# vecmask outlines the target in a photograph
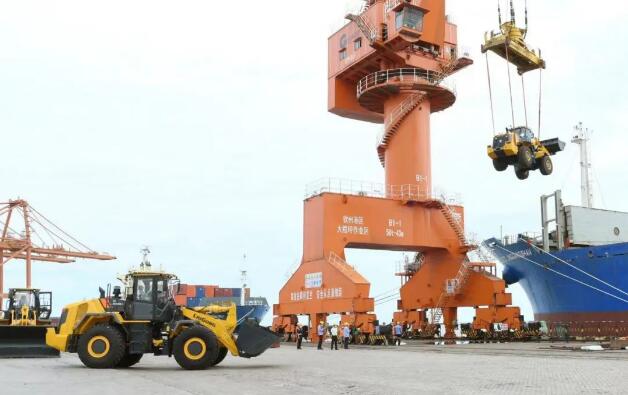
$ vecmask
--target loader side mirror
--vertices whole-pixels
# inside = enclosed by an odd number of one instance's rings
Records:
[[[105,290],[101,287],[99,287],[99,294],[100,299],[104,299],[106,296]]]

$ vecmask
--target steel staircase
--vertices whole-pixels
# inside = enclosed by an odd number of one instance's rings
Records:
[[[350,20],[356,24],[364,36],[365,36],[371,45],[377,40],[378,36],[377,30],[373,27],[370,24],[363,15],[363,13],[357,15],[355,14],[347,14],[346,19]]]
[[[384,132],[377,148],[380,161],[383,167],[385,164],[385,152],[389,142],[396,133],[405,118],[427,98],[426,92],[419,92],[413,94],[397,106],[391,113],[389,120],[385,121]],[[448,63],[441,67],[441,71],[434,80],[429,80],[430,85],[437,86],[443,82],[454,70],[458,62],[457,57],[452,57]]]

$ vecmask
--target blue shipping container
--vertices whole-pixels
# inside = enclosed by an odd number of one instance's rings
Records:
[[[196,286],[196,296],[197,298],[201,298],[205,297],[205,287],[203,286]]]
[[[240,297],[241,295],[241,288],[233,288],[232,291],[232,296],[236,297]]]

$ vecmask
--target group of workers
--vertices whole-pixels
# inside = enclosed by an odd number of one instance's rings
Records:
[[[318,339],[317,350],[323,350],[323,342],[328,335],[331,339],[331,350],[338,350],[339,336],[342,336],[343,349],[349,349],[349,345],[352,337],[355,339],[360,333],[359,328],[352,328],[348,323],[344,323],[341,327],[338,325],[327,325],[324,321],[320,321],[316,329]],[[303,340],[308,338],[309,330],[308,326],[298,323],[296,329],[296,337],[297,349],[301,349]],[[402,337],[404,333],[404,325],[403,327],[399,321],[392,327],[392,332],[395,345],[400,346]],[[376,324],[375,331],[376,336],[380,334],[380,326]]]

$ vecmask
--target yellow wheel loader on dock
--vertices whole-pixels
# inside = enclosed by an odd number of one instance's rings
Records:
[[[126,368],[138,363],[144,354],[164,355],[173,356],[182,368],[190,370],[205,369],[218,364],[226,357],[227,353],[246,358],[256,357],[279,342],[279,337],[269,330],[251,322],[238,323],[236,319],[236,306],[211,306],[192,308],[177,306],[171,296],[179,285],[176,276],[167,273],[140,270],[129,272],[123,280],[125,287],[123,296],[120,286],[114,287],[112,295],[106,295],[104,289],[100,290],[100,298],[70,304],[64,308],[58,326],[47,330],[46,341],[49,346],[63,352],[77,353],[84,365],[91,368]]]
[[[59,357],[59,351],[46,346],[45,339],[47,328],[51,327],[52,292],[43,292],[38,289],[26,288],[11,288],[8,293],[4,309],[0,310],[0,358],[34,358]]]

